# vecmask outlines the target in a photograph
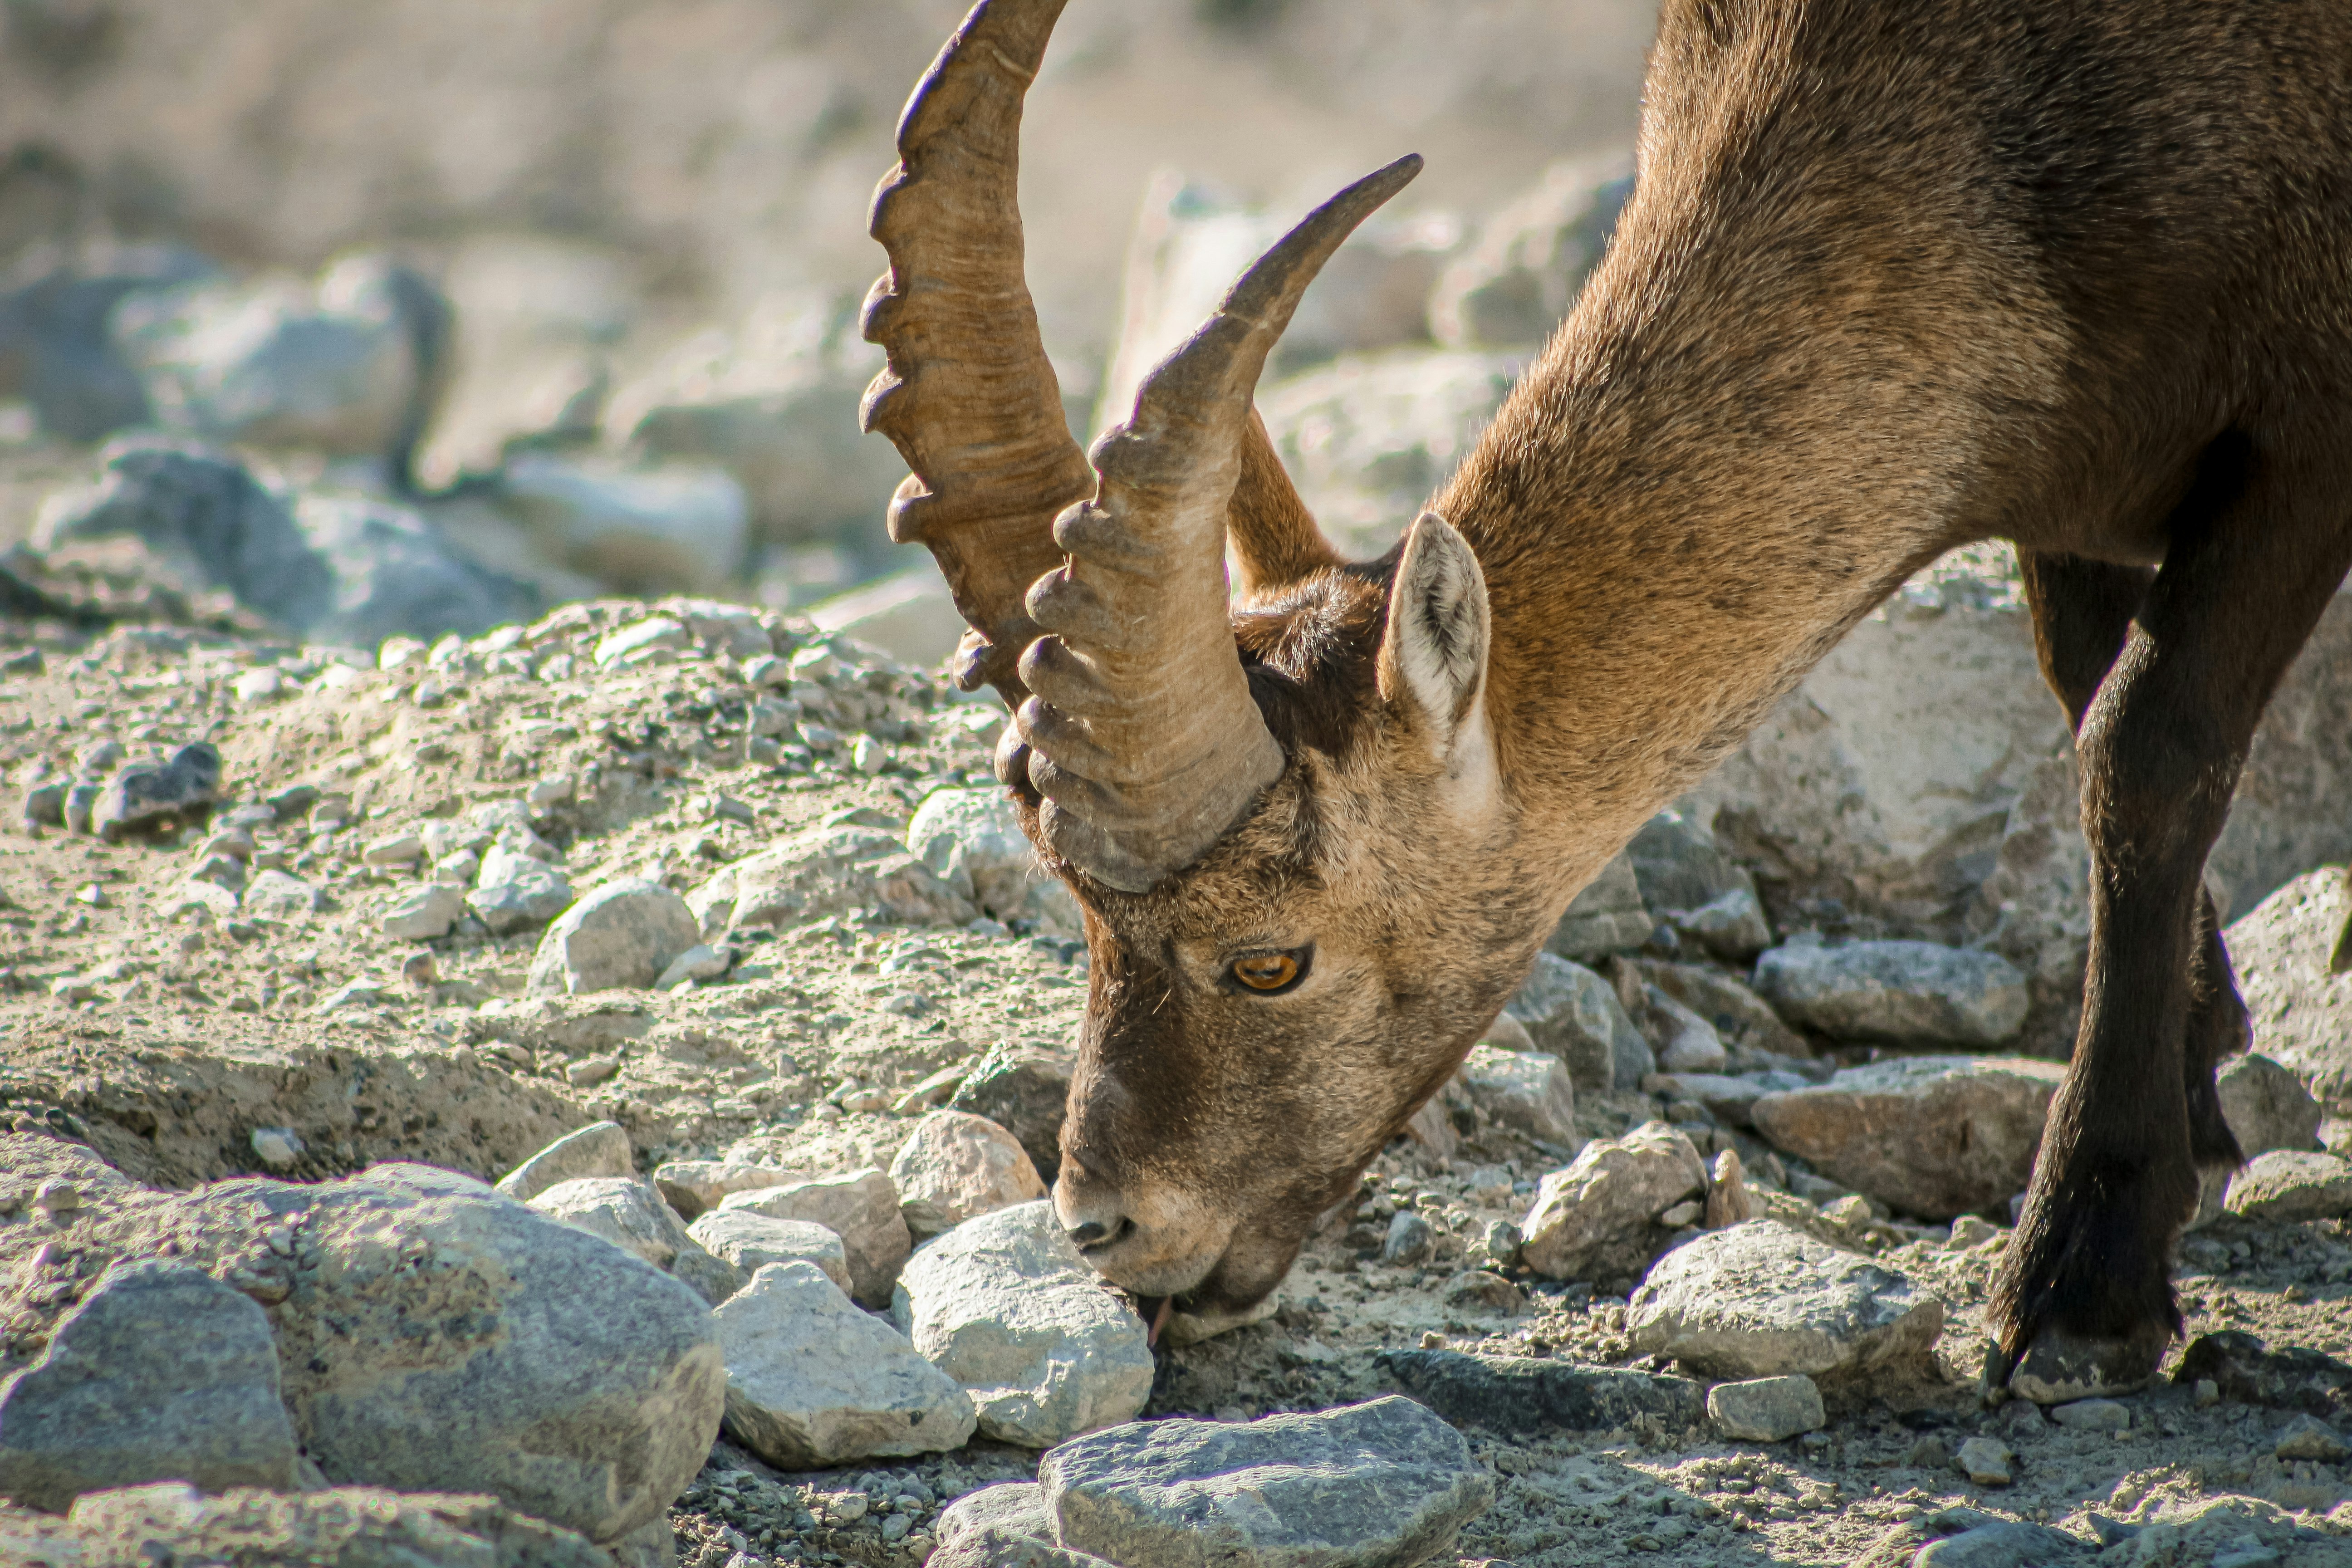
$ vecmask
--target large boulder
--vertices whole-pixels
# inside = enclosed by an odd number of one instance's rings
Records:
[[[2073,749],[2061,710],[2042,684],[2012,552],[1987,544],[1948,556],[1916,578],[1848,633],[1745,743],[1683,804],[1758,875],[1784,929],[1851,924],[1865,934],[1979,943],[2007,957],[2029,975],[2032,1008],[2019,1042],[2033,1054],[2063,1057],[2073,1044],[2088,932],[2088,859],[2081,834]],[[2352,820],[2326,804],[2352,795],[2352,596],[2341,596],[2329,607],[2265,713],[2207,874],[2231,920],[2307,868],[2352,856]]]
[[[1150,1394],[1154,1366],[1143,1322],[1128,1304],[1112,1295],[1071,1244],[1047,1201],[1008,1207],[967,1222],[926,1246],[906,1264],[891,1311],[916,1346],[971,1394],[982,1434],[997,1441],[1040,1448],[1138,1415]]]
[[[1769,1094],[1755,1100],[1749,1115],[1758,1130],[1775,1148],[1805,1159],[1829,1177],[1908,1213],[1938,1220],[1998,1205],[2025,1188],[2039,1145],[2047,1108],[2065,1073],[2058,1064],[2020,1058],[1915,1057],[1892,1058],[1838,1072],[1823,1084]]]
[[[724,1358],[707,1307],[688,1287],[619,1247],[547,1218],[467,1177],[416,1165],[386,1165],[346,1181],[306,1187],[249,1180],[223,1184],[204,1194],[217,1212],[266,1211],[271,1224],[299,1225],[317,1257],[307,1285],[278,1308],[278,1331],[286,1395],[304,1450],[330,1480],[415,1490],[488,1490],[518,1509],[607,1542],[657,1519],[701,1466],[722,1414]]]
[[[2225,940],[2252,1023],[2254,1049],[2293,1069],[2320,1101],[2338,1114],[2352,1114],[2352,874],[2341,866],[2326,866],[2294,879],[2228,928]]]
[[[215,1491],[238,1486],[290,1489],[296,1480],[297,1442],[281,1400],[278,1363],[268,1317],[255,1301],[186,1263],[156,1260],[116,1265],[61,1322],[35,1363],[0,1384],[0,1498],[58,1512],[85,1492],[164,1480],[186,1481]]]
[[[30,405],[44,433],[82,444],[154,422],[154,412],[142,380],[110,329],[117,307],[134,295],[174,289],[213,276],[214,265],[196,252],[173,246],[115,247],[0,293],[0,385]]]
[[[332,1565],[336,1568],[608,1568],[648,1560],[628,1557],[478,1493],[408,1495],[374,1488],[341,1487],[306,1492],[232,1488],[214,1496],[182,1482],[167,1481],[86,1495],[64,1519],[22,1514],[0,1519],[0,1562],[78,1568],[129,1568],[144,1564]]]

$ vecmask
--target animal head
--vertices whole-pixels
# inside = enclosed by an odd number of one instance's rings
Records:
[[[1092,984],[1065,1129],[1056,1208],[1074,1240],[1106,1276],[1134,1292],[1211,1312],[1245,1308],[1278,1283],[1317,1215],[1343,1196],[1385,1141],[1443,1084],[1507,996],[1563,894],[1557,875],[1524,867],[1487,695],[1491,623],[1479,559],[1443,517],[1424,513],[1386,559],[1345,564],[1317,531],[1251,408],[1256,377],[1309,280],[1349,232],[1419,171],[1410,157],[1359,181],[1310,215],[1244,275],[1208,321],[1143,381],[1131,416],[1083,455],[1069,435],[1024,286],[1015,187],[1020,108],[1063,0],[982,0],[917,89],[899,128],[900,163],[877,191],[873,226],[892,264],[867,300],[866,331],[889,359],[863,408],[914,470],[891,507],[893,537],[930,547],[971,630],[958,658],[963,684],[993,683],[1015,710],[995,758],[1043,859],[1072,885],[1086,910]]]

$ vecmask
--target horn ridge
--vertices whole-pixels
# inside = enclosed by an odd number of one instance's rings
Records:
[[[1066,861],[1112,889],[1139,893],[1193,862],[1238,822],[1287,764],[1252,695],[1231,626],[1225,553],[1228,518],[1252,429],[1254,389],[1268,355],[1315,275],[1353,229],[1420,172],[1419,157],[1403,158],[1351,184],[1311,213],[1241,275],[1210,319],[1143,380],[1130,418],[1103,434],[1089,457],[1098,479],[1094,497],[1061,512],[1052,532],[1068,556],[1060,584],[1030,601],[1059,625],[1054,658],[1087,670],[1086,713],[1061,710],[1041,690],[1015,716],[1029,748],[1028,779],[1045,799],[1038,819],[1048,846]],[[1053,687],[1042,643],[1023,662]],[[1118,627],[1118,635],[1088,639],[1087,622]],[[1059,616],[1059,600],[1086,605],[1086,615]]]
[[[877,184],[868,224],[890,264],[867,296],[861,321],[866,337],[884,348],[887,363],[861,401],[861,426],[888,437],[912,471],[888,509],[890,537],[931,550],[960,613],[972,627],[956,658],[957,679],[968,689],[988,681],[1016,709],[1026,694],[1016,670],[1020,653],[1037,634],[1024,604],[1029,584],[1061,562],[1051,520],[1094,487],[1085,456],[1069,431],[1024,276],[1024,237],[1016,197],[1023,103],[1066,0],[980,0],[948,41],[909,99],[898,125],[898,164]]]

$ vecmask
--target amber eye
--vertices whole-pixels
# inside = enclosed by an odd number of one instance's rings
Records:
[[[1246,988],[1260,992],[1278,991],[1291,984],[1300,974],[1300,964],[1296,957],[1285,952],[1244,958],[1235,961],[1230,969],[1234,978]]]

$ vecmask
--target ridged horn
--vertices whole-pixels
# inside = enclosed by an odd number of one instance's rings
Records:
[[[898,164],[877,186],[869,226],[890,261],[864,304],[863,335],[884,348],[887,363],[861,402],[861,425],[888,437],[911,470],[888,508],[891,538],[927,546],[939,564],[959,611],[972,628],[958,653],[956,677],[966,690],[988,681],[1016,709],[1024,697],[1016,662],[1037,631],[1024,609],[1025,589],[1061,561],[1050,527],[1056,512],[1088,493],[1092,480],[1084,454],[1070,434],[1025,282],[1017,182],[1023,103],[1066,0],[980,0],[947,43],[908,100],[898,129]]]
[[[1308,283],[1351,231],[1418,174],[1423,161],[1408,156],[1352,184],[1307,216],[1245,272],[1207,322],[1144,379],[1130,419],[1102,436],[1090,458],[1099,479],[1095,497],[1060,513],[1052,531],[1069,561],[1030,589],[1028,614],[1045,632],[1021,658],[1019,674],[1034,694],[1016,714],[1047,845],[1071,865],[1110,888],[1139,893],[1189,865],[1232,827],[1286,763],[1250,693],[1230,623],[1225,549],[1229,508],[1241,477],[1256,379]]]

